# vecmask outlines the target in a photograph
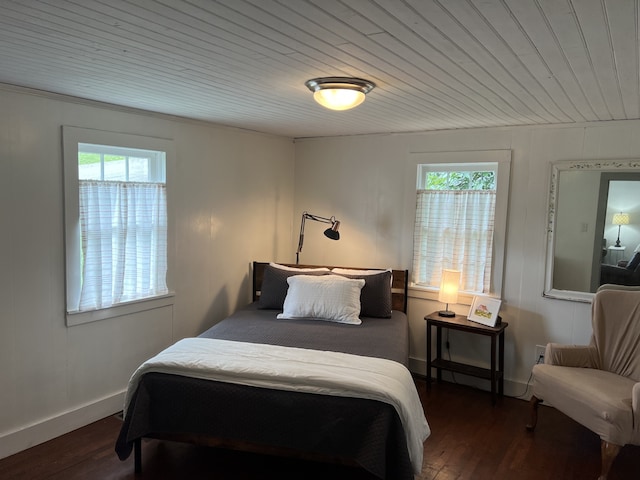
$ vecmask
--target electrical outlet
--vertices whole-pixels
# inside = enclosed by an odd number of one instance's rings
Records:
[[[536,345],[535,350],[535,362],[538,363],[543,363],[546,347],[545,345]]]

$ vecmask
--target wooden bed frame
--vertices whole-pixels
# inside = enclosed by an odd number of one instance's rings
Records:
[[[392,269],[392,309],[406,313],[407,309],[408,285],[408,270],[402,270]],[[260,297],[262,281],[263,281],[265,267],[270,263],[268,262],[257,262],[253,261],[253,301],[257,301]],[[368,268],[316,265],[280,264],[288,267],[297,268],[338,268],[358,270],[379,270],[381,269]]]

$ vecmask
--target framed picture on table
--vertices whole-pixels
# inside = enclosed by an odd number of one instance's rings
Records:
[[[494,327],[498,322],[499,317],[498,315],[502,300],[490,297],[474,296],[468,316],[469,320],[488,326]]]

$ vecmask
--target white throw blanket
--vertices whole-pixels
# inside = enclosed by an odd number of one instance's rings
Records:
[[[394,406],[403,424],[410,458],[415,473],[421,473],[423,457],[423,442],[431,434],[411,374],[403,365],[391,360],[334,352],[202,338],[188,338],[177,342],[144,363],[135,371],[130,380],[125,400],[125,412],[142,376],[150,371],[266,388],[377,400]]]

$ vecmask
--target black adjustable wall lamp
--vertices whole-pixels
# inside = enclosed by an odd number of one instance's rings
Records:
[[[325,236],[333,240],[339,240],[340,236],[338,230],[341,223],[333,216],[329,218],[310,214],[305,211],[302,215],[298,247],[296,253],[296,264],[299,264],[299,255],[302,250],[304,238],[304,233],[305,223],[307,219],[324,223],[331,224],[331,227],[324,231]]]

